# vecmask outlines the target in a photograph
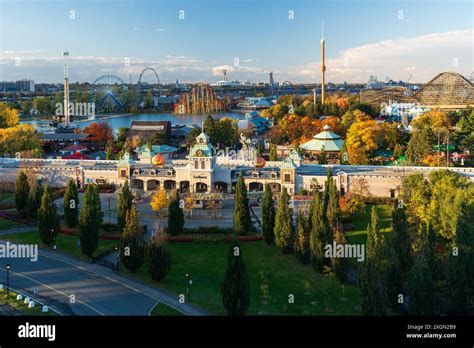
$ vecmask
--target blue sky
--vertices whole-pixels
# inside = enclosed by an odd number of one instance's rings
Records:
[[[71,55],[71,81],[91,81],[105,73],[112,73],[128,80],[130,73],[135,81],[141,70],[149,65],[156,68],[162,81],[211,82],[220,78],[220,70],[227,67],[229,78],[256,81],[267,80],[268,71],[274,71],[275,79],[299,82],[312,82],[319,79],[321,22],[325,21],[326,55],[329,81],[366,81],[370,75],[377,75],[381,80],[388,76],[394,79],[406,79],[413,74],[413,80],[423,82],[442,71],[450,70],[469,75],[473,66],[472,43],[472,28],[473,14],[471,1],[388,1],[338,0],[326,1],[304,0],[165,0],[98,0],[66,1],[0,0],[1,38],[0,80],[7,79],[30,78],[37,81],[60,82],[62,74],[60,54],[66,41]],[[184,19],[179,18],[180,10],[184,11]],[[239,65],[235,66],[235,58],[239,58]],[[130,65],[125,64],[128,57]]]

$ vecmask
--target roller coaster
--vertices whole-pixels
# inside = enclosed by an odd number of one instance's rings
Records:
[[[227,111],[227,104],[217,96],[209,85],[205,84],[198,84],[192,88],[190,92],[185,94],[181,95],[175,106],[174,111],[175,114],[206,114],[224,111]]]

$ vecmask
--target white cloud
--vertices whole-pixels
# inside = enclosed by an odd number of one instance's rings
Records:
[[[412,82],[426,82],[439,73],[445,71],[456,71],[463,74],[469,74],[472,69],[472,45],[474,32],[472,29],[431,34],[410,38],[402,38],[382,41],[368,44],[344,50],[334,58],[330,58],[326,60],[327,80],[333,82],[366,82],[370,74],[375,75],[381,80],[388,76],[395,80],[406,80],[413,73]],[[304,80],[305,76],[310,75],[320,78],[321,74],[320,69],[321,61],[308,63],[294,72],[298,78]]]

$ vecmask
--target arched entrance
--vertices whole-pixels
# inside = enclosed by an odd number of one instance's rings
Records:
[[[167,190],[172,190],[176,189],[176,182],[173,180],[165,180],[163,184],[164,189]]]
[[[217,192],[222,192],[224,193],[228,191],[228,184],[225,182],[215,182],[214,185],[214,191]]]
[[[143,190],[144,188],[144,181],[140,179],[132,179],[131,182],[131,188],[136,189]]]
[[[160,185],[160,182],[157,180],[148,180],[147,183],[147,191],[154,190],[155,190],[159,189]]]
[[[179,185],[180,194],[181,193],[185,193],[189,192],[189,190],[190,182],[188,181],[181,181]]]
[[[197,184],[196,182],[196,192],[201,193],[207,192],[208,190],[208,186],[207,184],[202,182],[198,182]]]
[[[249,183],[249,191],[263,191],[263,183],[257,182],[253,182]]]

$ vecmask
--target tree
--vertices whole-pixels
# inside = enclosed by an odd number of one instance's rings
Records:
[[[102,220],[102,215],[98,188],[96,184],[89,184],[83,196],[83,206],[80,213],[79,220],[79,234],[81,253],[91,258],[98,246],[99,242],[99,227]]]
[[[426,127],[419,130],[415,130],[412,134],[407,146],[406,155],[408,163],[413,165],[422,164],[423,159],[427,156],[431,154],[432,150],[431,149],[432,144],[431,143],[432,134],[429,128]]]
[[[396,252],[395,247],[398,240],[396,239],[391,239],[387,254],[387,259],[388,261],[386,266],[385,279],[387,290],[388,301],[390,305],[393,309],[398,308],[400,304],[399,301],[399,295],[402,294],[403,288],[403,284],[402,271],[400,266],[399,257]]]
[[[287,192],[286,187],[283,187],[280,197],[278,201],[278,205],[275,220],[275,238],[276,246],[284,253],[290,253],[293,251],[294,239],[294,228],[292,222],[292,217],[291,210],[289,206],[290,197]]]
[[[423,252],[425,259],[433,277],[435,276],[435,259],[436,237],[434,231],[430,222],[421,222],[419,225],[419,244],[420,248]]]
[[[349,262],[348,258],[342,257],[332,257],[332,269],[336,276],[341,282],[345,282],[347,280],[347,276],[349,269]],[[334,238],[335,244],[343,246],[347,244],[347,241],[344,234],[341,224],[338,224],[335,233]]]
[[[325,219],[325,214],[319,192],[315,192],[313,202],[314,207],[312,215],[312,219],[310,237],[310,250],[313,267],[318,271],[321,272],[324,265],[328,265],[329,260],[325,258],[325,246],[331,243],[331,233],[328,228]]]
[[[361,308],[365,315],[383,315],[386,313],[387,297],[386,285],[385,283],[382,260],[384,252],[384,241],[378,225],[378,215],[374,206],[371,215],[371,221],[368,226],[367,230],[366,259],[364,265],[361,267],[359,275],[359,284],[361,291]]]
[[[250,304],[250,282],[247,274],[243,257],[242,249],[236,239],[234,239],[229,248],[227,266],[224,280],[221,284],[221,291],[223,303],[228,315],[245,315]]]
[[[133,202],[133,195],[129,187],[128,180],[126,180],[118,195],[117,210],[117,222],[119,233],[122,232],[126,222],[126,216],[128,211],[132,208]]]
[[[244,180],[242,175],[240,175],[236,185],[236,189],[234,201],[233,222],[233,228],[236,234],[240,235],[244,235],[249,233],[251,229],[251,220],[250,216],[249,203],[247,195],[247,190],[245,185]]]
[[[276,145],[272,144],[270,144],[270,149],[269,160],[272,161],[278,161],[278,157]]]
[[[185,223],[183,210],[180,205],[180,199],[178,195],[173,199],[171,200],[168,206],[168,228],[167,230],[169,234],[174,235],[178,235],[183,233],[183,228]]]
[[[2,102],[0,102],[0,128],[6,128],[13,127],[17,125],[19,121],[19,116],[17,110],[14,109],[9,107],[9,106]]]
[[[37,212],[41,205],[41,202],[43,194],[43,186],[38,182],[37,181],[35,187],[31,187],[31,191],[29,196],[28,211],[29,216],[34,219],[37,219]]]
[[[435,297],[434,299],[435,286],[430,269],[423,253],[421,250],[416,258],[413,267],[411,268],[407,282],[407,288],[409,296],[409,309],[412,315],[433,315],[435,311],[434,310]]]
[[[300,210],[297,217],[297,229],[294,246],[295,255],[299,262],[306,264],[310,263],[310,257],[309,236],[308,221]]]
[[[22,170],[17,178],[15,185],[15,203],[17,211],[21,214],[24,214],[26,211],[29,198],[30,187],[28,181],[28,177]]]
[[[66,226],[72,228],[78,224],[79,207],[79,203],[78,190],[76,184],[73,179],[69,179],[64,197],[64,218]]]
[[[327,164],[328,164],[328,159],[327,154],[325,150],[324,145],[323,145],[321,150],[317,157],[318,159],[318,164],[322,165]]]
[[[106,152],[106,160],[113,160],[115,159],[115,155],[113,151],[113,147],[112,146],[108,146]]]
[[[378,148],[377,140],[379,132],[379,127],[375,120],[370,119],[358,122],[354,122],[347,131],[346,144],[349,155],[349,160],[350,164],[369,164],[371,158],[374,150]]]
[[[274,232],[275,222],[275,210],[272,192],[270,186],[266,182],[264,190],[262,206],[262,232],[264,239],[267,244],[274,244],[275,236]]]
[[[163,209],[167,207],[168,203],[168,200],[167,195],[165,190],[160,188],[153,195],[151,200],[150,205],[152,209],[153,210],[158,213]]]
[[[97,122],[93,122],[88,126],[83,129],[83,133],[91,134],[92,135],[91,140],[95,142],[103,143],[107,143],[113,140],[113,130],[106,122],[102,122],[98,123]]]
[[[160,281],[164,279],[171,268],[172,262],[171,253],[164,245],[166,237],[162,229],[159,228],[159,226],[155,226],[154,234],[148,242],[145,247],[145,260],[150,278],[156,281]]]
[[[411,258],[411,242],[410,235],[408,229],[409,225],[408,224],[405,206],[402,201],[396,201],[394,203],[392,210],[392,228],[394,239],[393,247],[399,263],[401,272],[404,274],[408,271],[412,263]]]
[[[55,242],[58,232],[59,234],[60,223],[59,218],[57,214],[56,205],[54,202],[51,191],[48,184],[46,184],[43,191],[43,195],[41,199],[41,205],[37,212],[38,220],[38,229],[40,237],[43,243],[49,246],[51,243]]]
[[[145,244],[142,232],[138,220],[138,213],[136,207],[133,206],[130,210],[127,211],[126,224],[120,237],[120,259],[123,265],[132,272],[134,272],[142,266],[144,262],[144,248]]]

